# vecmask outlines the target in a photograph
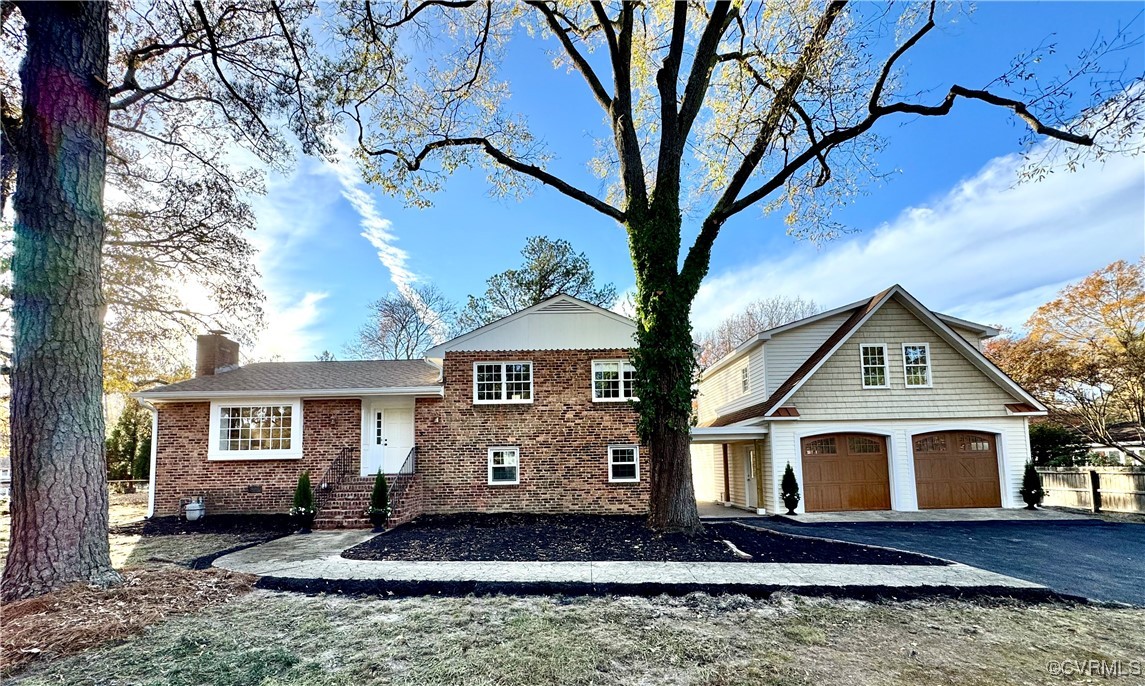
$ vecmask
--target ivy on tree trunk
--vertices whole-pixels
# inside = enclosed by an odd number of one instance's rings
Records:
[[[73,581],[107,585],[120,580],[110,561],[108,537],[108,498],[103,437],[101,323],[104,305],[101,292],[101,257],[105,231],[103,211],[108,113],[109,7],[103,2],[18,3],[26,23],[27,51],[19,71],[23,95],[21,124],[13,137],[17,155],[17,188],[13,198],[15,210],[13,272],[14,353],[11,376],[12,482],[12,527],[9,551],[2,584],[2,597],[7,600],[41,594]]]

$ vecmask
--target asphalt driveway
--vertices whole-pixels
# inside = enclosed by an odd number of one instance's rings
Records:
[[[1114,523],[1097,520],[948,522],[836,523],[795,524],[772,517],[744,522],[778,531],[895,548],[932,555],[1045,585],[1059,592],[1104,601],[1113,601],[1145,606],[1145,524]]]

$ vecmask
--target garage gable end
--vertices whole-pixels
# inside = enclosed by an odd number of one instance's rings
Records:
[[[897,286],[860,319],[852,322],[851,329],[835,337],[831,350],[821,352],[821,361],[793,384],[784,399],[775,399],[774,407],[796,406],[804,419],[863,419],[979,417],[1010,416],[1009,404],[1026,403],[1043,412],[1045,408],[983,356],[981,352]],[[910,367],[912,385],[908,386],[908,360]],[[864,363],[869,373],[864,384]]]

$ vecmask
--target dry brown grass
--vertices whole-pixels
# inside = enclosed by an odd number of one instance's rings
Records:
[[[256,577],[217,569],[193,571],[171,566],[166,568],[123,570],[124,584],[108,589],[76,584],[44,596],[5,604],[0,609],[3,615],[3,631],[0,637],[0,669],[8,670],[35,659],[49,659],[71,654],[111,641],[125,639],[166,618],[195,612],[230,600],[251,590]]]

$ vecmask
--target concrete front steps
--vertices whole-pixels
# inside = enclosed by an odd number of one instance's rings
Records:
[[[334,491],[326,496],[314,522],[314,528],[327,530],[372,528],[372,524],[365,512],[369,504],[374,481],[374,477],[348,476],[334,487]],[[411,481],[417,477],[407,475],[387,475],[391,496],[391,526],[396,521],[407,521],[411,518],[403,510],[403,501],[408,500],[405,496]]]

